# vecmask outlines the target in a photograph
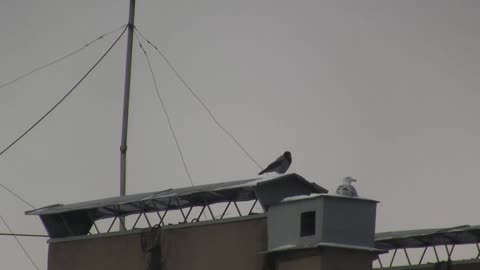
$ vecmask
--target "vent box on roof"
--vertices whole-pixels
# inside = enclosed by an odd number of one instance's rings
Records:
[[[324,194],[317,194],[310,196],[300,196],[287,198],[276,204],[271,205],[267,212],[268,244],[268,250],[278,249],[284,247],[311,247],[317,245],[334,245],[353,246],[361,248],[374,248],[375,222],[377,201],[368,199],[347,197]]]
[[[300,227],[300,237],[314,235],[315,233],[315,211],[308,211],[310,212],[305,212],[301,214]]]

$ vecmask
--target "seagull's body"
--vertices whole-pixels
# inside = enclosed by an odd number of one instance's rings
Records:
[[[270,164],[263,170],[258,174],[261,175],[270,172],[275,172],[281,174],[285,173],[288,169],[291,164],[292,160],[291,153],[287,150],[285,153]]]
[[[342,184],[337,188],[336,193],[336,194],[344,196],[353,197],[358,197],[358,194],[356,190],[352,184],[352,182],[356,182],[357,180],[351,177],[345,177],[343,180],[343,184]]]

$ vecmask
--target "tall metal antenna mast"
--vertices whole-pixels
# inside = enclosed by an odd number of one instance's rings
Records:
[[[135,6],[135,0],[130,0],[129,16],[128,27],[128,36],[127,47],[126,60],[125,73],[124,96],[123,108],[122,127],[122,133],[120,150],[121,154],[120,169],[120,196],[126,196],[126,162],[127,144],[128,126],[129,104],[130,95],[131,73],[132,59],[133,37],[134,26]],[[120,230],[125,230],[123,225],[125,221],[124,216],[120,220]]]

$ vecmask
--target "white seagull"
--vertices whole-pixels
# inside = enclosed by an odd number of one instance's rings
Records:
[[[265,173],[274,172],[281,174],[285,173],[288,169],[291,164],[292,160],[291,153],[287,150],[282,156],[278,157],[275,161],[268,165],[265,169],[261,171],[258,175],[261,175]]]
[[[336,193],[336,194],[344,196],[353,197],[358,197],[358,194],[356,190],[352,184],[352,182],[357,182],[357,180],[349,176],[343,179],[343,184],[342,184],[337,188]]]

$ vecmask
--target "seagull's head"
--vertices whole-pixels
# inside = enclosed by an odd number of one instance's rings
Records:
[[[352,184],[352,182],[357,182],[357,180],[350,176],[348,176],[344,178],[343,181],[344,184]]]
[[[285,158],[291,162],[292,160],[291,153],[288,151],[286,151],[283,155]]]

